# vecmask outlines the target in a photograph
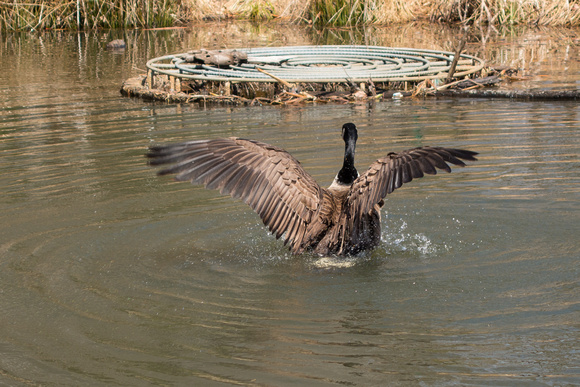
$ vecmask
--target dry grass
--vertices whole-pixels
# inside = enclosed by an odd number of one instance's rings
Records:
[[[420,0],[216,0],[212,2],[213,8],[206,8],[208,13],[222,17],[234,16],[259,21],[276,18],[295,23],[304,23],[325,26],[345,26],[378,24],[399,23],[409,21],[414,18],[413,8]],[[188,0],[198,2],[204,0]]]
[[[575,0],[458,0],[446,1],[442,0],[435,0],[428,11],[428,17],[432,20],[446,22],[457,22],[471,24],[507,25],[524,24],[559,26],[576,26],[580,24],[580,1]]]
[[[103,27],[108,28],[133,27],[164,27],[195,20],[236,18],[263,21],[274,19],[295,23],[305,23],[323,26],[381,25],[407,22],[418,18],[447,23],[505,25],[524,24],[559,26],[580,26],[580,0],[290,0],[0,0],[0,30],[22,30],[67,28],[74,29]]]
[[[426,19],[439,22],[450,23],[503,25],[526,24],[560,26],[580,26],[580,0],[403,0],[228,0],[216,0],[209,2],[205,0],[185,0],[194,3],[207,2],[206,13],[215,14],[223,14],[255,20],[263,20],[278,18],[293,22],[305,22],[311,24],[329,26],[339,26],[400,23],[416,19]]]
[[[340,26],[401,23],[416,19],[426,19],[439,22],[450,23],[503,25],[526,24],[560,26],[580,26],[580,0],[213,0],[186,0],[194,3],[207,2],[206,13],[215,14],[222,14],[254,20],[263,20],[278,18],[293,22],[305,22],[311,24],[329,26]]]

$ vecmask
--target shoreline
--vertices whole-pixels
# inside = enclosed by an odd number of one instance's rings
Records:
[[[428,3],[417,0],[365,0],[352,2],[347,0],[312,0],[299,2],[295,0],[215,0],[211,2],[200,2],[196,0],[177,0],[167,1],[153,0],[146,2],[135,0],[105,0],[98,7],[86,0],[74,2],[67,0],[56,0],[48,5],[42,0],[18,1],[0,3],[0,31],[31,31],[60,29],[81,30],[100,28],[169,28],[202,21],[247,20],[260,23],[269,21],[325,28],[352,26],[384,26],[419,21],[435,22],[449,25],[500,26],[526,25],[535,26],[558,26],[575,27],[580,26],[580,4],[561,0],[547,0],[539,3],[531,0],[478,0],[458,2],[450,2],[446,0],[434,0]]]

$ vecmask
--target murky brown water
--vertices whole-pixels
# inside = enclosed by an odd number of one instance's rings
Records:
[[[580,385],[580,283],[579,279],[580,233],[580,108],[577,102],[530,102],[503,100],[404,100],[365,105],[329,105],[290,107],[210,108],[154,104],[119,97],[119,84],[144,66],[145,59],[190,48],[323,43],[359,43],[450,49],[449,30],[403,27],[362,32],[330,31],[320,35],[297,29],[231,25],[226,28],[144,32],[11,34],[1,36],[0,116],[0,385],[354,385]],[[356,163],[361,168],[387,152],[425,144],[468,148],[481,152],[480,161],[453,173],[414,181],[387,198],[382,246],[344,268],[324,269],[316,266],[317,256],[293,256],[265,230],[257,216],[243,204],[209,191],[156,176],[142,156],[149,143],[235,135],[259,139],[289,149],[322,184],[329,184],[341,160],[340,126],[350,120],[361,129]],[[480,54],[501,63],[525,67],[531,79],[521,87],[579,87],[578,31],[524,31],[479,37],[486,42]],[[102,50],[109,39],[124,37],[132,48],[118,55]]]

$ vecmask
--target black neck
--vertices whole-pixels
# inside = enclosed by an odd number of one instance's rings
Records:
[[[337,179],[340,184],[351,185],[358,176],[358,173],[354,165],[354,159],[356,143],[356,139],[351,138],[345,141],[345,153],[343,165],[337,176]]]

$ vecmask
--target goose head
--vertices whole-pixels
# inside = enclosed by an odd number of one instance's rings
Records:
[[[356,142],[358,138],[358,132],[356,126],[352,123],[345,123],[342,127],[342,132],[341,136],[347,145],[350,141]]]

